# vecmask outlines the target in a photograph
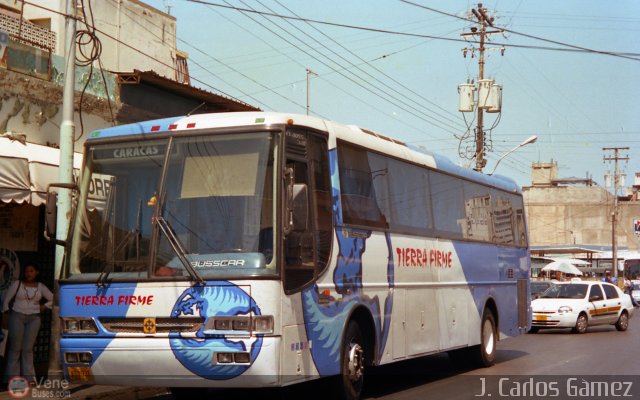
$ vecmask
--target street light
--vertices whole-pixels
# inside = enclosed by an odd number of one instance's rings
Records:
[[[507,152],[499,158],[494,167],[492,171],[487,175],[493,175],[499,163],[508,155],[521,147],[525,146],[532,143],[536,142],[537,138],[539,138],[535,135],[532,135],[524,141],[517,146]]]

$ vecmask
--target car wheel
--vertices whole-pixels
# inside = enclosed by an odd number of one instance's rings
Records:
[[[626,311],[623,311],[615,324],[616,329],[619,331],[626,331],[628,327],[629,323],[628,315]]]
[[[582,313],[577,318],[575,327],[571,331],[575,333],[581,334],[585,333],[587,331],[588,321],[586,314]]]
[[[539,327],[531,327],[529,331],[528,332],[528,333],[533,334],[535,334],[539,332]]]

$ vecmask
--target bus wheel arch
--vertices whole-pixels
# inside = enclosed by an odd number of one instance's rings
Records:
[[[499,315],[497,305],[495,301],[492,297],[489,297],[486,302],[483,313],[483,316],[485,312],[490,311],[493,315],[494,320],[496,329],[496,332],[498,332],[498,336],[497,338],[499,341],[499,325],[500,327],[499,320]]]

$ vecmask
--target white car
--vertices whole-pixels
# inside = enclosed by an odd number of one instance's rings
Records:
[[[640,303],[640,280],[632,280],[631,283],[631,288],[630,288],[632,296],[637,303]]]
[[[630,297],[612,284],[594,281],[573,281],[571,282],[558,282],[557,285],[551,287],[538,298],[531,302],[531,307],[533,311],[531,333],[535,333],[541,328],[572,328],[574,333],[585,333],[588,326],[610,324],[615,326],[618,331],[627,331],[629,318],[633,315],[634,308]]]

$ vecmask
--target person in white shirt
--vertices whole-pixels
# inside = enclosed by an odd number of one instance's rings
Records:
[[[9,348],[5,373],[5,382],[15,376],[22,376],[31,381],[35,381],[35,373],[33,359],[33,349],[40,326],[40,315],[46,308],[51,309],[53,302],[53,294],[46,286],[38,281],[39,268],[34,264],[27,264],[24,269],[24,279],[14,281],[7,290],[3,304],[3,321],[9,313],[8,324]],[[41,298],[48,300],[45,304],[41,304]]]

